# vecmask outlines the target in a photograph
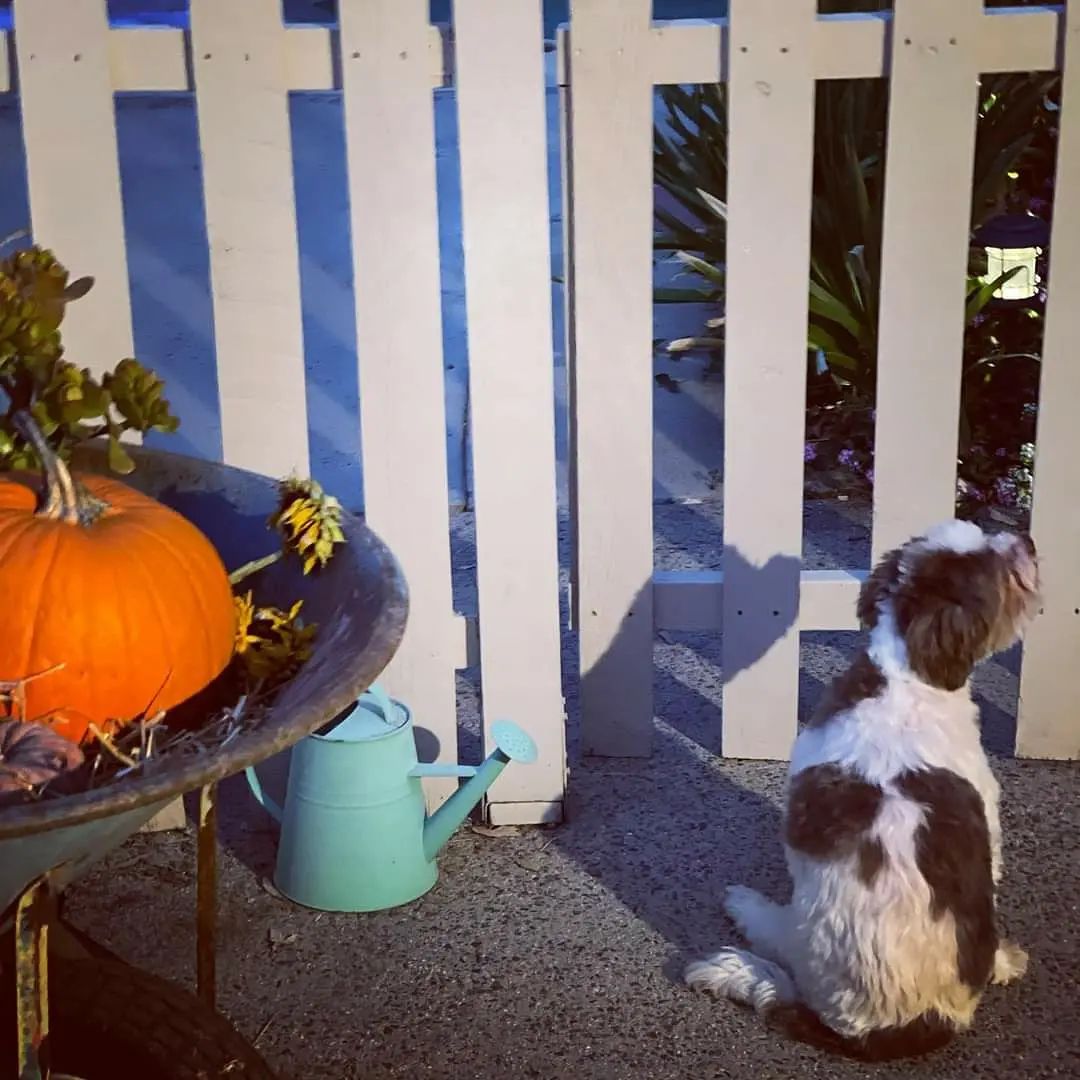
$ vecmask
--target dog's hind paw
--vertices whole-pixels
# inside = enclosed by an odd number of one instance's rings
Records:
[[[691,988],[744,1001],[748,1000],[744,992],[749,982],[752,957],[735,948],[725,948],[706,959],[694,961],[687,965],[684,975],[685,980]]]
[[[779,1002],[792,1002],[795,998],[795,989],[789,974],[777,965],[741,949],[725,948],[707,959],[692,962],[685,968],[684,979],[691,988],[725,997],[751,1006],[759,1011]]]

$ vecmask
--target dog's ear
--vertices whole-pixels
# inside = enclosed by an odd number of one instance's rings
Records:
[[[880,560],[860,589],[856,607],[857,618],[864,629],[873,629],[877,622],[879,603],[892,593],[898,584],[900,575],[900,550],[896,549],[885,554]]]
[[[973,621],[970,613],[958,604],[939,602],[929,609],[918,611],[909,622],[904,637],[910,668],[923,680],[930,685],[951,691],[959,689],[965,684],[984,650],[989,628]]]
[[[952,691],[961,688],[967,681],[975,665],[986,653],[1001,606],[1001,584],[992,555],[981,553],[961,554],[943,551],[919,558],[894,599],[898,630],[905,642],[910,668],[923,680],[933,686]]]

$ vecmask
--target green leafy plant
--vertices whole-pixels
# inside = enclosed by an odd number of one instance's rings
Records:
[[[872,427],[876,372],[888,86],[882,79],[819,82],[816,99],[810,266],[808,272],[808,465],[826,471],[838,466],[864,480],[872,478]],[[654,171],[658,189],[654,249],[659,259],[674,259],[691,287],[656,289],[655,300],[660,303],[699,302],[717,309],[699,335],[665,343],[674,358],[696,351],[708,355],[712,368],[723,368],[723,313],[727,207],[727,91],[725,86],[663,87],[665,114],[654,130]],[[1047,182],[1052,166],[1054,100],[1059,79],[1055,74],[1010,75],[984,77],[981,86],[974,170],[971,231],[999,212],[1029,205],[1026,193]],[[1016,270],[984,285],[970,266],[964,316],[966,326],[964,415],[961,431],[961,459],[987,438],[988,396],[1003,385],[1003,373],[1016,353],[1026,352],[1025,368],[1029,375],[1039,347],[1019,346],[1007,316],[992,303],[993,294]],[[1013,423],[1005,440],[1011,448],[1003,459],[991,453],[994,462],[1014,459],[1028,439],[1024,423]],[[1017,393],[1029,379],[1011,380]]]
[[[175,431],[179,423],[163,394],[163,381],[133,358],[124,359],[99,379],[65,358],[59,330],[68,304],[87,295],[94,281],[87,276],[71,282],[69,272],[47,248],[32,246],[17,251],[0,261],[0,410],[0,469],[38,469],[41,464],[35,451],[16,428],[15,415],[28,409],[54,450],[66,461],[79,442],[107,435],[109,467],[121,474],[129,473],[135,466],[120,440],[125,432]]]
[[[887,92],[883,80],[839,80],[820,84],[816,102],[814,184],[811,223],[808,350],[821,356],[838,377],[866,390],[875,382]],[[709,85],[697,87],[664,87],[661,94],[667,116],[654,132],[654,179],[666,197],[656,209],[655,251],[678,260],[684,273],[699,280],[697,287],[657,289],[656,301],[718,303],[723,300],[727,207],[727,95],[725,86]],[[999,211],[1015,181],[1017,167],[1035,137],[1034,118],[1057,76],[994,76],[985,81],[976,158],[972,230]],[[969,322],[984,309],[1006,277],[982,286],[973,273],[969,280],[965,319]],[[720,335],[709,333],[701,339],[681,340],[672,353],[721,348]]]

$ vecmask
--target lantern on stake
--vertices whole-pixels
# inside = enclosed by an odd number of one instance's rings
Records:
[[[1036,262],[1047,246],[1049,239],[1049,229],[1045,221],[1030,213],[1011,213],[992,218],[975,232],[974,244],[981,249],[979,259],[980,270],[979,279],[983,284],[990,284],[1014,268],[1020,269],[993,293],[994,299],[1008,303],[1029,300],[1037,294],[1042,280],[1036,271]]]

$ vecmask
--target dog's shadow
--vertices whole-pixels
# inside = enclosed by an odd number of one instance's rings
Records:
[[[656,734],[652,758],[645,760],[585,758],[576,769],[568,803],[568,823],[559,829],[554,844],[590,875],[636,919],[650,925],[670,947],[661,971],[672,983],[681,984],[686,963],[742,940],[723,906],[728,885],[747,885],[782,903],[788,899],[790,889],[780,837],[784,763],[745,763],[718,760],[664,718],[677,710],[680,727],[702,724],[717,714],[714,704],[658,671]]]
[[[786,902],[791,892],[781,841],[781,805],[787,761],[742,761],[718,756],[722,732],[720,635],[677,635],[684,660],[668,657],[654,668],[654,736],[650,758],[600,758],[574,752],[579,739],[571,737],[571,769],[566,822],[554,835],[553,844],[592,877],[636,919],[649,925],[672,947],[661,969],[669,981],[682,983],[686,962],[742,940],[723,906],[728,885],[746,885],[779,902]],[[778,555],[755,567],[730,546],[725,552],[725,577],[729,571],[760,587],[766,618],[750,619],[739,646],[727,654],[736,672],[752,666],[792,625],[798,610],[777,600],[797,581],[798,561]],[[570,677],[565,685],[568,714],[577,721],[579,681]],[[616,646],[584,678],[611,679],[603,665],[620,663]]]

